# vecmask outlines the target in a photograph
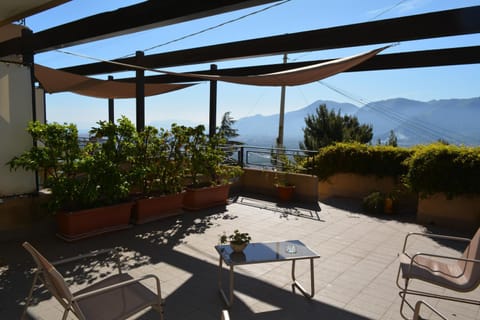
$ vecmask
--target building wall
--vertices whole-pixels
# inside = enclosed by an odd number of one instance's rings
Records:
[[[0,62],[0,158],[0,197],[12,195],[32,192],[36,190],[35,177],[34,173],[21,170],[11,172],[6,163],[15,156],[32,147],[32,138],[27,134],[26,129],[29,121],[33,119],[32,108],[32,96],[30,68],[22,65],[11,63],[4,63]]]

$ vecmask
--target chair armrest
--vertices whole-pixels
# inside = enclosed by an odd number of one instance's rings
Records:
[[[120,256],[117,248],[106,248],[108,249],[97,250],[90,253],[85,254],[81,254],[76,256],[55,261],[51,262],[53,266],[63,265],[61,264],[66,264],[80,260],[106,254],[111,253],[115,256],[116,260],[117,267],[119,271],[120,274],[121,272]]]
[[[160,281],[157,276],[153,275],[154,274],[150,274],[141,277],[124,281],[108,286],[95,290],[80,294],[76,296],[74,296],[73,300],[80,300],[88,297],[106,292],[125,286],[129,285],[133,283],[139,283],[147,279],[154,279],[156,284],[157,294],[157,295],[163,304],[163,300],[161,298],[161,294]]]
[[[460,261],[471,262],[476,263],[480,263],[480,260],[476,259],[470,259],[466,258],[449,256],[434,254],[420,252],[415,254],[411,257],[411,264],[412,264],[417,256],[426,256],[435,258],[439,258],[451,260]]]
[[[413,320],[417,320],[424,319],[420,317],[420,310],[422,305],[426,306],[429,309],[441,318],[445,320],[449,320],[446,317],[430,305],[424,301],[422,300],[420,300],[416,302],[414,310]]]
[[[410,262],[408,265],[408,271],[404,271],[410,273],[414,264],[417,265],[425,267],[432,271],[436,271],[430,268],[415,261],[415,258],[421,256],[425,256],[435,258],[447,259],[449,260],[462,261],[476,263],[480,263],[480,260],[476,259],[470,259],[459,257],[448,256],[435,254],[424,253],[420,252],[415,254],[411,257],[405,254],[410,260]]]
[[[405,253],[405,251],[408,239],[412,236],[420,236],[437,239],[441,239],[458,241],[469,242],[471,241],[471,239],[462,237],[450,236],[438,234],[429,233],[415,232],[409,232],[405,237],[404,244],[402,249],[402,253]]]

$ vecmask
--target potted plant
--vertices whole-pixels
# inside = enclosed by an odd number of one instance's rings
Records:
[[[393,191],[389,193],[385,193],[377,191],[371,193],[367,196],[363,198],[363,208],[367,213],[374,214],[393,214],[397,203],[398,191]]]
[[[232,232],[234,233],[227,236],[225,232],[221,235],[220,239],[220,243],[223,244],[229,243],[233,251],[237,253],[242,252],[250,242],[252,238],[251,237],[248,233],[242,233],[237,229]]]
[[[230,181],[241,174],[243,170],[238,166],[225,164],[226,160],[226,153],[221,147],[225,140],[222,135],[216,134],[211,137],[206,136],[204,126],[202,125],[188,129],[189,134],[189,138],[185,146],[185,152],[187,159],[188,175],[190,182],[186,189],[186,193],[184,197],[183,207],[188,210],[197,210],[226,204],[228,197],[230,186]]]
[[[142,223],[178,214],[181,210],[184,191],[185,156],[183,150],[185,143],[188,138],[185,127],[173,124],[170,131],[162,129],[159,131],[153,127],[146,127],[143,132],[139,133],[139,137],[135,154],[132,163],[132,172],[133,182],[141,191],[135,203],[133,215],[136,223]]]
[[[91,133],[97,138],[108,136],[108,140],[101,143],[98,139],[92,138],[83,149],[79,145],[77,128],[72,124],[43,124],[39,122],[31,122],[27,129],[35,142],[31,149],[12,159],[9,163],[11,169],[21,168],[34,171],[45,172],[44,187],[50,189],[49,210],[55,214],[59,230],[59,235],[67,240],[74,240],[96,234],[128,227],[130,218],[131,203],[127,201],[129,186],[126,167],[129,141],[133,133],[130,129],[131,124],[124,118],[118,126],[99,121],[99,127],[93,129]]]
[[[278,199],[282,202],[289,202],[293,199],[296,186],[287,179],[289,174],[298,171],[294,161],[290,160],[283,150],[278,150],[278,148],[276,152],[272,151],[271,155],[272,161],[275,166],[274,183],[277,193]]]

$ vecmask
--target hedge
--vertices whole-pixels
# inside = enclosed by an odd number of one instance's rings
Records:
[[[411,156],[413,150],[404,148],[388,146],[370,146],[358,143],[339,143],[320,149],[313,162],[310,166],[313,174],[317,175],[320,180],[324,180],[337,173],[353,173],[365,175],[390,176],[400,176],[407,173],[407,167],[404,163],[407,158]]]
[[[404,148],[388,146],[372,146],[355,143],[337,143],[337,144],[323,148],[318,153],[308,167],[312,168],[311,174],[317,175],[320,180],[324,180],[337,173],[354,173],[364,175],[389,176],[399,177],[408,188],[422,196],[426,196],[436,193],[444,193],[449,197],[462,194],[480,194],[480,147],[471,147],[447,145],[439,143],[423,146],[417,146],[410,148]]]
[[[469,147],[438,144],[433,144],[427,146],[417,147],[415,152],[407,161],[409,169],[405,177],[405,182],[414,192],[419,192],[421,196],[427,196],[435,193],[442,192],[449,197],[462,194],[480,194],[480,147]]]

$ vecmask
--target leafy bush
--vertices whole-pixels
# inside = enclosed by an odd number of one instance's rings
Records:
[[[463,147],[442,144],[438,143],[427,146],[417,147],[415,152],[407,161],[409,169],[404,181],[414,192],[419,192],[421,196],[427,196],[435,193],[442,192],[450,197],[461,194],[480,194],[480,148]]]
[[[380,192],[376,191],[363,198],[363,202],[362,204],[363,208],[367,213],[374,214],[383,214],[384,212],[385,200],[385,194]]]
[[[413,192],[417,192],[422,196],[427,196],[436,193],[444,193],[450,197],[462,194],[480,194],[480,148],[448,145],[439,143],[426,146],[418,146],[411,148],[401,148],[389,146],[371,146],[355,143],[340,143],[320,149],[310,165],[312,169],[311,173],[324,180],[337,173],[353,173],[365,175],[388,176],[401,177],[404,184]]]
[[[405,161],[414,151],[411,149],[401,148],[390,146],[370,146],[358,143],[337,143],[337,144],[320,149],[319,153],[313,158],[313,163],[307,166],[312,168],[312,174],[318,175],[319,179],[324,180],[337,173],[355,173],[365,175],[371,174],[379,176],[400,176],[407,173],[407,167]]]
[[[79,145],[77,127],[72,124],[43,124],[39,122],[30,122],[27,130],[36,143],[31,149],[12,159],[8,164],[12,170],[22,169],[30,171],[39,171],[44,173],[44,186],[50,189],[49,207],[50,211],[65,210],[69,211],[94,207],[101,205],[107,205],[124,201],[129,191],[129,184],[127,175],[128,159],[133,139],[136,133],[133,124],[123,117],[117,125],[102,121],[98,122],[98,127],[92,129],[91,134],[99,139],[108,138],[103,144],[92,137],[83,150]]]

